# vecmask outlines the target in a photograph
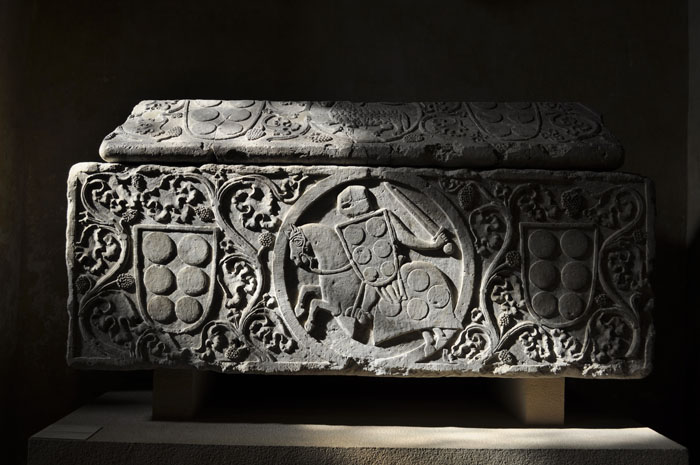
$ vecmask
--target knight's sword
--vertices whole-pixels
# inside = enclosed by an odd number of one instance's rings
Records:
[[[412,216],[434,239],[446,229],[439,226],[424,212],[402,191],[398,188],[386,182],[383,182],[384,187],[390,192],[397,201],[407,209]],[[447,255],[451,255],[455,249],[451,242],[447,242],[442,248],[443,252]]]

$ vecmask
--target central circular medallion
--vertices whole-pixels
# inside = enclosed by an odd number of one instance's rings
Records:
[[[367,170],[358,170],[356,177],[343,173],[326,178],[306,191],[288,212],[280,229],[290,240],[277,240],[274,252],[273,279],[283,317],[296,338],[315,340],[341,356],[377,360],[399,357],[417,362],[440,352],[451,336],[462,330],[472,290],[473,251],[469,233],[463,223],[450,220],[460,217],[454,206],[439,190],[426,188],[425,181],[410,175],[393,177],[383,174],[381,181],[367,176]],[[450,246],[438,240],[438,227],[442,228]],[[436,332],[445,335],[436,342],[431,335]]]

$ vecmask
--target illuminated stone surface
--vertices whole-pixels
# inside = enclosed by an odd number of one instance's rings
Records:
[[[524,170],[473,171],[408,168],[207,165],[191,167],[83,163],[75,166],[69,177],[68,249],[70,334],[68,359],[73,366],[108,368],[150,368],[160,366],[190,366],[228,372],[314,372],[408,376],[558,375],[592,377],[639,377],[650,371],[652,297],[648,280],[653,252],[653,196],[649,182],[627,174]]]
[[[564,428],[524,428],[484,399],[479,399],[479,407],[473,415],[477,427],[365,426],[366,415],[378,412],[356,409],[357,421],[349,425],[330,423],[301,424],[259,421],[248,423],[226,421],[220,414],[215,421],[154,421],[151,416],[151,393],[123,391],[106,394],[32,436],[29,441],[29,465],[55,465],[59,456],[62,463],[127,463],[131,465],[150,465],[163,462],[164,457],[177,457],[176,463],[186,465],[208,465],[215,461],[220,463],[325,465],[332,463],[397,465],[427,463],[440,465],[489,464],[516,465],[530,464],[547,465],[688,465],[688,449],[648,428],[638,427],[612,428],[569,425]],[[328,409],[334,413],[346,404],[339,402]],[[330,417],[327,422],[337,421],[337,417]],[[465,413],[468,422],[471,414]]]
[[[104,160],[113,162],[188,163],[222,162],[227,163],[322,164],[449,167],[503,167],[563,169],[611,169],[620,166],[623,160],[622,148],[593,111],[578,103],[524,102],[499,103],[487,102],[356,103],[339,101],[315,102],[284,102],[241,100],[168,100],[164,101],[143,101],[136,106],[127,120],[106,138],[99,152]]]

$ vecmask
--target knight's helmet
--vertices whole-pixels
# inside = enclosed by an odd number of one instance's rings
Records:
[[[337,211],[342,215],[351,218],[367,213],[373,210],[372,193],[364,186],[354,185],[346,188],[337,196]]]

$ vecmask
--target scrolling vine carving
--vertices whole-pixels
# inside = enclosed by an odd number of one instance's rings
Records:
[[[196,168],[80,164],[71,173],[69,192],[68,262],[70,281],[70,362],[79,365],[150,367],[160,365],[188,365],[223,371],[285,372],[290,371],[370,372],[379,375],[464,375],[547,374],[590,377],[642,376],[649,370],[652,296],[648,279],[653,250],[648,183],[641,178],[620,174],[562,173],[545,175],[537,171],[481,172],[378,168],[270,167],[207,165]],[[346,128],[376,114],[368,112],[343,115]],[[304,104],[290,101],[283,111],[303,115]],[[375,130],[383,134],[411,126],[408,122]]]

